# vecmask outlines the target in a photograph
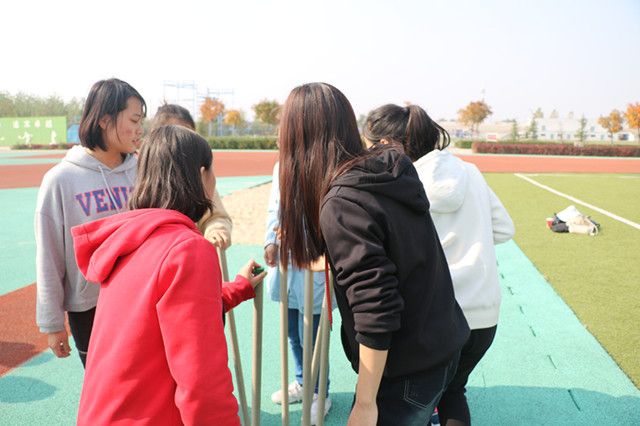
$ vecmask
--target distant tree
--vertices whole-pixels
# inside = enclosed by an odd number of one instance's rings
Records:
[[[537,119],[541,119],[544,118],[544,115],[540,107],[539,106],[533,114],[533,118]]]
[[[514,118],[512,121],[512,124],[510,136],[511,141],[516,142],[519,138],[518,124],[517,122]]]
[[[73,97],[66,105],[67,125],[79,124],[82,114],[85,99],[83,98],[80,99]]]
[[[206,97],[200,107],[200,111],[204,122],[209,122],[217,119],[217,117],[223,113],[225,108],[224,103],[219,100],[215,98]]]
[[[67,116],[67,125],[79,123],[81,116],[84,103],[84,99],[72,98],[68,103],[56,95],[52,95],[45,98],[19,92],[14,96],[6,92],[0,92],[0,116],[5,117],[13,116],[18,117],[49,116]]]
[[[67,111],[65,103],[60,97],[56,95],[52,95],[44,99],[40,104],[40,110],[38,115],[46,115],[48,111],[53,112],[55,115],[66,116]]]
[[[637,132],[637,139],[640,144],[640,103],[629,103],[625,115],[627,122],[631,128],[635,128]]]
[[[559,117],[559,113],[554,108],[550,114],[549,118],[554,119],[558,119]]]
[[[458,117],[460,122],[464,125],[469,126],[471,132],[477,135],[479,126],[492,112],[489,106],[483,101],[470,102],[465,108],[458,110]]]
[[[244,121],[243,113],[239,110],[228,110],[225,115],[223,120],[224,124],[234,126],[240,126]]]
[[[275,100],[271,100],[263,99],[263,100],[252,106],[256,118],[259,122],[272,125],[277,125],[279,121],[279,115],[281,107],[279,103]]]
[[[200,107],[201,116],[201,120],[207,125],[207,135],[212,136],[213,122],[218,120],[218,119],[224,112],[225,107],[223,102],[215,98],[206,97]]]
[[[586,128],[587,126],[587,119],[586,119],[583,114],[581,118],[579,121],[579,129],[577,133],[577,136],[581,144],[586,140],[587,134]]]
[[[538,136],[537,129],[537,120],[534,112],[534,116],[532,118],[529,126],[526,133],[526,138],[528,139],[537,140]]]
[[[614,134],[619,132],[623,129],[622,125],[624,121],[624,117],[620,111],[614,109],[608,116],[600,116],[597,123],[608,131],[611,142],[613,145],[613,138]]]
[[[13,110],[13,100],[10,94],[6,92],[0,92],[0,117],[8,117],[14,115]]]
[[[237,129],[244,127],[245,123],[244,114],[239,110],[230,110],[225,113],[223,121],[224,125],[232,126],[232,131],[235,135]]]
[[[13,114],[18,117],[33,116],[42,115],[42,107],[43,99],[27,94],[20,92],[13,96]]]

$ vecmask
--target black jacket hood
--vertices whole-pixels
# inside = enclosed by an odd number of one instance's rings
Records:
[[[368,192],[382,195],[395,200],[420,213],[425,213],[429,211],[429,203],[424,188],[410,159],[396,149],[391,147],[380,149],[379,155],[363,160],[334,180],[331,184],[331,188],[340,186],[357,188]],[[400,186],[396,181],[401,182]]]

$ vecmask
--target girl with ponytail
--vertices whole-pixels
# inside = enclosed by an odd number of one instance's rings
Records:
[[[388,104],[371,112],[366,121],[363,133],[367,145],[388,144],[401,148],[412,160],[425,189],[430,205],[429,209],[447,259],[457,299],[471,329],[471,335],[463,347],[456,374],[442,396],[438,408],[441,424],[446,425],[470,424],[470,414],[465,395],[465,388],[469,375],[489,348],[496,334],[500,302],[500,290],[494,244],[505,242],[511,239],[514,233],[514,225],[505,208],[474,165],[460,160],[445,149],[450,141],[447,131],[430,118],[422,108],[416,105],[404,107]]]

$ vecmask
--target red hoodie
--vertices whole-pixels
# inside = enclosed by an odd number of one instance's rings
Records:
[[[192,221],[177,211],[158,209],[140,209],[116,215],[72,228],[77,264],[88,281],[102,284],[88,352],[87,364],[78,417],[78,425],[135,424],[162,425],[239,425],[237,402],[232,394],[233,386],[228,364],[227,349],[223,328],[223,308],[222,293],[226,293],[225,306],[229,309],[254,295],[250,283],[242,276],[223,291],[216,249],[203,238]]]

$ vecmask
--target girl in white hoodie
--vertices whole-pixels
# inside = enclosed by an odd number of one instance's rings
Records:
[[[381,143],[402,145],[404,151],[412,160],[425,189],[430,205],[430,211],[450,268],[456,299],[462,308],[472,332],[462,351],[457,373],[441,398],[438,408],[441,425],[452,425],[470,424],[470,414],[465,395],[465,388],[469,375],[491,345],[496,332],[501,297],[494,244],[506,242],[514,236],[514,225],[508,213],[498,198],[488,185],[475,165],[460,160],[445,149],[450,141],[448,133],[428,116],[424,110],[415,104],[405,107],[389,104],[376,109],[369,114],[363,130],[366,145]]]

